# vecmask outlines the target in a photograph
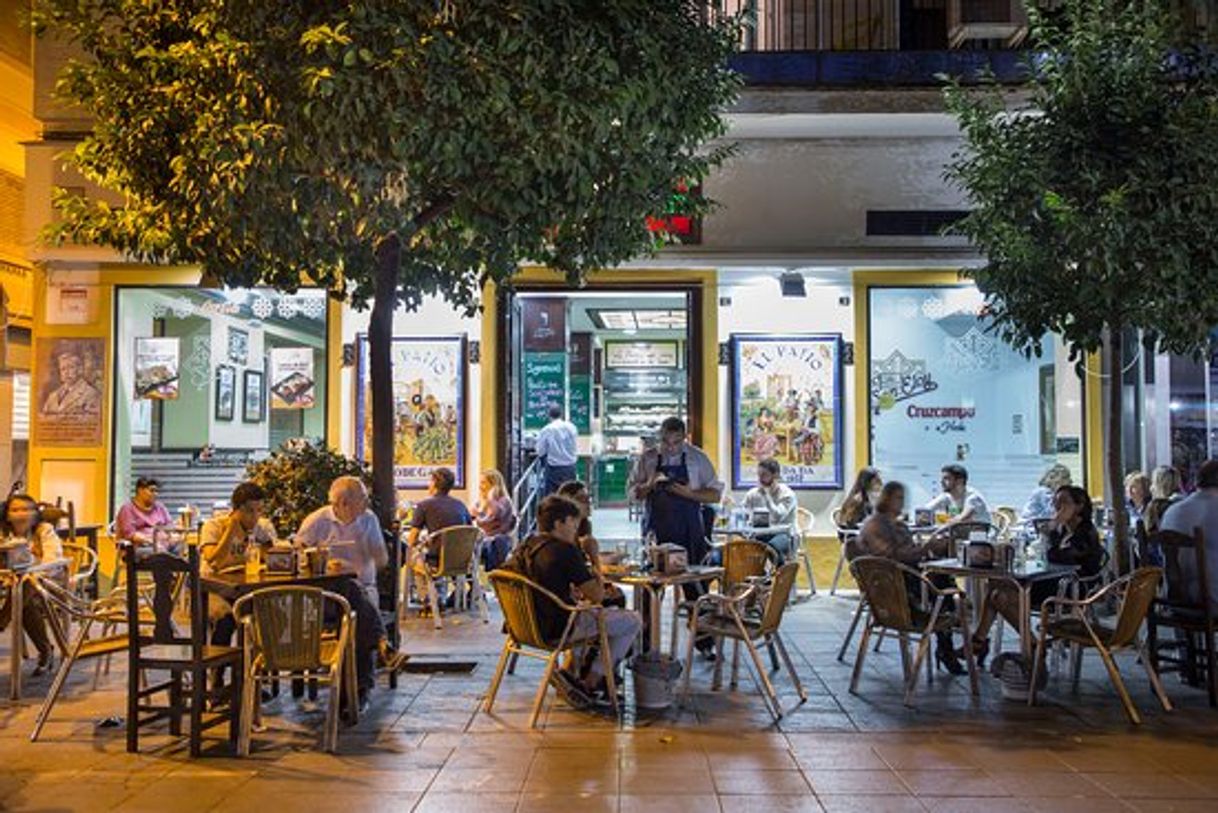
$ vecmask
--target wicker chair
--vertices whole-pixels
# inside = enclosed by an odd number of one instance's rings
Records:
[[[1086,599],[1080,600],[1052,597],[1043,602],[1041,616],[1042,620],[1028,697],[1029,706],[1036,701],[1036,686],[1048,645],[1054,641],[1061,641],[1074,646],[1073,683],[1077,687],[1081,666],[1082,648],[1094,648],[1100,654],[1112,682],[1120,697],[1131,722],[1138,724],[1141,718],[1127,690],[1112,656],[1115,652],[1128,649],[1136,652],[1164,709],[1169,712],[1173,709],[1151,660],[1149,651],[1141,637],[1140,630],[1154,601],[1163,572],[1160,568],[1143,567],[1114,582]],[[1115,595],[1120,595],[1120,608],[1113,628],[1101,626],[1094,617],[1093,608]]]
[[[839,556],[830,590],[830,595],[835,595],[838,587],[841,575],[848,559],[847,554],[847,544],[858,536],[858,529],[843,526],[841,520],[841,509],[837,508],[832,512],[831,517],[840,546]]]
[[[808,699],[779,631],[791,588],[798,574],[799,563],[787,562],[779,568],[768,583],[755,580],[731,594],[709,594],[699,597],[690,618],[686,663],[692,663],[695,639],[701,635],[712,635],[722,644],[724,639],[731,640],[738,646],[742,643],[749,653],[755,681],[775,722],[780,720],[784,713],[769,675],[762,662],[756,644],[762,643],[777,650],[803,703]],[[718,689],[721,681],[722,657],[716,663],[713,688]],[[686,667],[682,695],[688,698],[691,670]],[[733,660],[731,687],[737,686],[738,659]],[[761,607],[760,614],[749,610],[753,603]]]
[[[489,622],[489,613],[479,568],[482,531],[474,526],[453,526],[437,532],[432,539],[438,540],[439,556],[438,564],[433,566],[424,561],[414,563],[414,573],[420,584],[425,588],[433,619],[434,629],[442,629],[441,610],[436,582],[443,579],[451,580],[456,591],[455,607],[465,609],[465,581],[469,580],[473,600],[478,603],[484,624]]]
[[[777,554],[773,547],[763,542],[742,537],[733,537],[718,549],[724,573],[720,580],[719,592],[730,595],[748,585],[753,579],[767,576],[776,564]],[[670,643],[672,652],[678,652],[679,634],[683,619],[687,619],[694,610],[695,600],[678,601],[673,610]]]
[[[616,680],[600,606],[583,605],[575,606],[565,602],[544,588],[521,575],[504,570],[495,570],[488,575],[503,613],[506,638],[483,708],[487,714],[492,712],[496,696],[509,663],[519,655],[545,661],[545,668],[534,699],[529,722],[530,728],[535,728],[558,659],[565,654],[594,644],[598,646],[610,697],[616,697]],[[537,603],[548,601],[569,614],[568,622],[557,640],[546,639],[538,625]],[[573,633],[578,615],[592,613],[598,619],[596,636],[578,636]],[[615,702],[615,714],[620,713]]]
[[[860,556],[851,563],[851,569],[866,602],[868,618],[862,634],[851,679],[850,692],[856,694],[872,631],[891,631],[899,636],[905,687],[904,705],[912,707],[913,695],[923,662],[927,660],[931,639],[937,633],[953,630],[953,617],[943,614],[943,605],[948,597],[954,597],[958,604],[963,602],[963,592],[956,588],[942,588],[935,585],[924,574],[890,559],[872,556]],[[929,609],[919,609],[911,605],[908,589],[909,583],[917,583],[932,603]],[[964,647],[973,697],[980,694],[976,664],[970,647]],[[970,640],[971,636],[966,613],[960,612],[959,621],[964,641]],[[909,651],[910,638],[917,638],[917,652],[911,662]],[[933,681],[933,664],[927,663],[929,680]]]
[[[809,583],[809,592],[801,598],[805,600],[816,594],[817,590],[810,552],[808,547],[811,542],[815,517],[812,511],[802,507],[798,507],[796,515],[796,526],[793,530],[792,537],[795,548],[793,552],[802,566]],[[800,600],[797,584],[793,586],[791,596],[793,600]]]
[[[88,546],[65,541],[62,545],[63,555],[68,561],[68,583],[72,591],[83,598],[89,594],[93,579],[97,571],[99,561],[98,554]]]
[[[288,585],[258,590],[240,598],[233,606],[233,615],[244,628],[244,658],[246,671],[241,713],[242,725],[237,752],[242,756],[248,755],[254,718],[259,716],[259,685],[273,683],[282,678],[304,679],[330,684],[329,703],[323,737],[324,750],[333,753],[337,748],[339,713],[343,691],[347,693],[348,701],[354,706],[357,693],[353,626],[356,620],[348,602],[340,595],[314,587],[299,585]],[[323,634],[326,602],[337,606],[340,618],[337,637]]]

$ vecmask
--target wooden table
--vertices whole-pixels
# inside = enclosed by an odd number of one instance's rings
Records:
[[[1005,581],[1015,586],[1019,595],[1020,632],[1021,652],[1027,658],[1031,659],[1033,646],[1031,627],[1031,591],[1034,584],[1044,581],[1068,579],[1074,579],[1078,566],[1048,563],[1041,565],[1033,561],[1008,570],[999,567],[985,568],[966,566],[955,557],[922,562],[922,567],[926,572],[943,574],[956,578],[974,579],[985,582],[996,580]]]
[[[749,539],[755,539],[759,537],[781,534],[793,535],[793,526],[789,524],[779,524],[766,526],[738,525],[729,524],[722,526],[716,526],[712,528],[712,536],[739,536]]]
[[[694,566],[677,573],[654,573],[650,571],[631,570],[605,573],[605,578],[613,583],[634,588],[634,607],[643,617],[644,623],[649,631],[648,652],[658,652],[662,650],[661,613],[663,596],[667,589],[689,583],[703,583],[722,578],[724,572],[722,567]]]

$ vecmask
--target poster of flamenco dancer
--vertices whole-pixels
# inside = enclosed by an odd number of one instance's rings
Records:
[[[772,457],[781,464],[783,480],[795,490],[840,489],[843,485],[843,460],[839,441],[842,431],[841,334],[771,335],[733,334],[731,338],[733,389],[733,447],[732,488],[745,490],[757,484],[756,469],[758,461]]]

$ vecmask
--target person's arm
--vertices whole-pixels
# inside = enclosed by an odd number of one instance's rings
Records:
[[[216,522],[210,522],[205,525],[203,536],[200,542],[201,551],[213,571],[218,571],[236,562],[235,541],[243,535],[240,530],[240,524],[235,514],[231,514],[226,518]]]
[[[602,603],[604,596],[604,589],[599,579],[588,567],[582,549],[577,546],[562,543],[564,547],[562,555],[561,564],[564,580],[575,587],[575,593],[577,597],[597,605]]]
[[[415,506],[411,522],[411,528],[407,538],[407,546],[413,549],[418,543],[423,530],[426,524],[425,512],[421,503]]]
[[[538,459],[546,457],[549,451],[550,441],[550,435],[549,426],[542,428],[538,434],[535,446],[535,453]]]
[[[44,522],[39,524],[36,531],[41,552],[40,561],[45,564],[60,561],[63,557],[62,541],[52,525]]]
[[[151,536],[136,529],[136,524],[138,517],[134,508],[130,503],[125,503],[119,510],[115,521],[117,538],[144,545],[151,542]]]
[[[779,524],[790,524],[794,526],[796,523],[798,504],[798,500],[794,492],[788,488],[779,489],[778,495],[774,503],[774,510],[780,521]],[[793,527],[792,531],[797,530]]]
[[[670,487],[671,491],[678,496],[704,504],[720,503],[725,484],[717,480],[713,466],[703,452],[692,455],[692,460],[687,458],[687,464],[690,465],[691,483],[687,485],[674,483]]]
[[[630,475],[628,487],[628,493],[637,501],[646,500],[654,489],[656,481],[654,471],[648,471],[651,467],[649,461],[651,453],[644,452],[638,459]]]
[[[378,569],[384,567],[388,564],[388,552],[379,519],[370,511],[365,514],[367,518],[366,524],[368,529],[364,539],[364,546],[369,557]]]

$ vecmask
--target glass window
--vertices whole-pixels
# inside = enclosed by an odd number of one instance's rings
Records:
[[[130,498],[135,478],[153,476],[161,482],[160,498],[171,511],[188,504],[204,509],[228,498],[250,461],[261,458],[290,438],[322,439],[325,435],[327,319],[325,292],[311,289],[287,295],[269,289],[225,290],[190,288],[119,288],[118,294],[114,452],[114,508]]]
[[[1082,384],[1058,342],[1046,338],[1043,356],[1027,358],[987,330],[987,320],[981,316],[982,296],[974,286],[872,289],[870,293],[870,406],[872,422],[872,460],[886,480],[902,480],[910,490],[911,505],[923,504],[939,491],[940,467],[955,462],[968,468],[971,482],[992,507],[1004,505],[1022,509],[1047,467],[1058,462],[1068,465],[1075,483],[1083,482]]]

